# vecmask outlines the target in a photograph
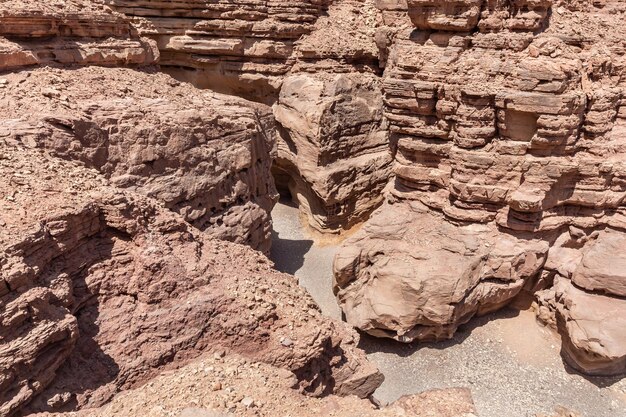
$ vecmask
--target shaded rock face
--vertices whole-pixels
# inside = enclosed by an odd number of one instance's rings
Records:
[[[243,246],[215,240],[195,231],[181,216],[161,207],[155,200],[112,187],[97,171],[57,159],[40,150],[29,149],[16,142],[3,140],[1,147],[0,174],[16,180],[0,184],[0,193],[13,196],[0,202],[1,287],[0,414],[9,415],[20,412],[96,407],[110,400],[115,393],[146,381],[161,369],[188,361],[207,351],[223,349],[293,372],[300,390],[318,395],[336,393],[367,397],[382,381],[382,376],[356,347],[358,336],[337,323],[323,317],[312,300],[291,276],[275,272],[263,254]]]
[[[122,0],[99,0],[132,18],[140,33],[155,40],[161,53],[160,63],[164,69],[180,79],[188,80],[201,87],[224,93],[240,95],[270,104],[278,95],[282,78],[291,69],[296,41],[304,35],[310,33],[316,20],[327,10],[329,0],[312,0],[252,2],[242,0],[210,2],[195,0],[173,2],[157,0],[129,1]]]
[[[410,0],[406,2],[378,2],[383,20],[375,35],[385,69],[383,80],[384,107],[394,154],[394,181],[386,202],[356,235],[349,239],[335,259],[335,291],[349,323],[372,334],[405,341],[449,338],[457,327],[474,316],[506,305],[523,291],[529,293],[551,287],[559,261],[567,265],[584,250],[586,258],[567,276],[568,289],[561,283],[551,299],[552,311],[557,311],[568,359],[577,369],[592,373],[623,373],[623,354],[608,347],[623,344],[623,325],[618,329],[595,318],[588,322],[581,312],[592,311],[597,296],[607,301],[597,314],[602,316],[609,304],[614,314],[624,315],[620,292],[623,284],[619,263],[604,262],[600,252],[617,253],[624,227],[625,157],[622,141],[626,133],[626,38],[621,23],[626,12],[622,2],[496,1],[434,1]],[[601,238],[594,248],[578,244],[561,249],[560,239],[564,232],[589,236],[596,230],[604,230],[615,239]],[[592,322],[597,330],[587,339],[580,327]],[[553,251],[559,255],[545,265]]]

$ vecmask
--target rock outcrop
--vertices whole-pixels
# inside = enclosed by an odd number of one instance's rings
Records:
[[[382,381],[382,377],[355,346],[359,337],[339,324],[322,317],[316,305],[292,277],[275,271],[265,256],[242,245],[216,240],[196,231],[177,214],[165,209],[155,201],[130,191],[120,191],[96,171],[50,156],[47,152],[23,146],[13,139],[3,139],[0,149],[0,174],[9,181],[0,182],[0,254],[0,312],[1,336],[0,413],[7,416],[21,410],[25,412],[93,407],[106,403],[117,391],[130,388],[149,380],[160,369],[182,363],[208,351],[222,349],[293,372],[301,390],[316,395],[334,393],[367,397]]]
[[[158,61],[159,53],[155,43],[147,38],[141,38],[123,15],[102,7],[88,0],[55,0],[49,1],[35,0],[31,1],[7,0],[0,3],[0,71],[12,70],[35,65],[94,65],[117,66],[154,64]]]
[[[140,33],[155,40],[161,53],[160,63],[164,70],[178,78],[190,81],[202,88],[208,88],[214,91],[242,96],[270,104],[277,98],[283,76],[291,69],[296,40],[313,30],[315,21],[326,11],[329,0],[312,0],[253,2],[243,0],[210,2],[195,0],[185,0],[172,2],[157,0],[128,1],[124,0],[97,0],[134,19],[135,25]]]
[[[357,235],[349,239],[335,261],[336,293],[350,323],[370,333],[406,340],[449,337],[457,326],[471,318],[509,303],[523,289],[530,292],[551,286],[550,276],[542,269],[549,249],[567,228],[584,230],[585,234],[608,228],[619,234],[624,232],[626,156],[622,143],[626,133],[626,38],[622,24],[626,11],[623,2],[497,1],[435,1],[409,0],[405,2],[380,2],[384,20],[376,39],[386,66],[383,81],[385,115],[389,122],[395,159],[395,180],[387,202]],[[596,373],[612,373],[622,366],[619,352],[590,348],[577,334],[569,349],[569,361],[580,369]],[[606,297],[623,286],[621,275],[609,273],[587,259],[572,278],[572,284],[593,297]],[[607,329],[607,334],[597,334],[599,345],[617,345],[625,333]],[[580,310],[559,309],[561,317],[580,316]],[[565,290],[557,303],[568,306],[567,297],[580,297]],[[603,358],[590,360],[591,350]],[[563,337],[571,337],[574,323]],[[405,12],[405,19],[392,20]],[[413,30],[407,30],[407,15]]]
[[[161,201],[168,208],[181,214],[190,224],[212,236],[239,243],[267,252],[270,246],[271,224],[270,212],[276,199],[276,193],[270,174],[271,159],[275,142],[275,130],[271,110],[266,106],[231,97],[197,90],[162,74],[120,69],[84,68],[73,70],[41,70],[7,75],[3,98],[0,91],[1,119],[12,120],[2,128],[5,135],[21,138],[30,145],[52,150],[58,157],[79,161],[102,172],[114,186],[133,190]],[[29,130],[24,131],[22,126],[26,121]]]
[[[544,273],[544,281],[554,282],[553,286],[538,293],[538,318],[543,322],[555,328],[561,333],[563,341],[562,348],[565,357],[574,368],[585,373],[595,375],[621,375],[626,373],[626,320],[623,313],[626,309],[626,302],[624,290],[624,270],[623,266],[626,243],[626,234],[609,229],[587,235],[581,230],[573,229],[561,235],[550,251]]]
[[[296,74],[286,78],[281,89],[279,102],[274,108],[275,117],[281,128],[277,157],[273,171],[278,186],[288,189],[298,202],[300,208],[307,216],[312,227],[322,232],[339,231],[346,229],[367,217],[383,200],[383,189],[389,181],[391,162],[387,133],[382,114],[382,97],[379,80],[375,76],[359,74],[334,74],[326,75]]]
[[[197,87],[238,95],[263,103],[272,104],[281,132],[274,172],[278,184],[296,200],[311,226],[322,232],[340,232],[365,219],[383,200],[382,191],[390,176],[391,164],[387,126],[382,116],[382,95],[375,32],[379,17],[372,0],[354,0],[332,3],[327,1],[271,2],[266,4],[250,2],[146,1],[101,0],[131,18],[138,33],[155,41],[161,54],[160,67],[178,79],[191,82]]]

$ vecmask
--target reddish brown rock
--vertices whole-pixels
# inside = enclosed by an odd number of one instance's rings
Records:
[[[158,50],[152,41],[138,36],[124,16],[102,7],[89,0],[48,1],[40,0],[24,1],[11,0],[0,3],[0,70],[13,70],[28,66],[39,65],[104,65],[109,66],[132,65],[147,65],[156,63],[159,55]]]
[[[549,245],[541,240],[526,240],[499,233],[493,226],[476,224],[456,226],[445,221],[441,216],[429,212],[427,207],[418,203],[403,203],[382,206],[360,231],[346,241],[334,261],[335,291],[348,323],[375,336],[388,337],[404,342],[441,340],[452,337],[458,326],[468,321],[474,316],[497,310],[518,294],[527,280],[537,274],[545,261]]]
[[[119,69],[84,68],[72,71],[60,70],[41,70],[7,75],[8,88],[0,92],[0,107],[3,120],[12,119],[2,129],[5,135],[19,137],[30,146],[50,149],[59,157],[76,160],[99,170],[115,186],[131,190],[155,198],[200,230],[219,238],[249,245],[265,252],[269,252],[271,228],[270,213],[277,195],[270,175],[271,157],[275,143],[274,123],[271,110],[266,106],[231,97],[208,92],[204,93],[162,74]],[[17,121],[30,123],[26,132]]]
[[[140,33],[155,40],[161,53],[161,64],[164,70],[181,79],[191,81],[197,86],[224,93],[240,95],[270,104],[277,98],[283,76],[291,69],[296,40],[311,31],[317,18],[324,13],[328,5],[326,0],[273,1],[268,3],[239,0],[211,2],[190,0],[172,2],[157,0],[130,1],[124,0],[101,0],[99,1],[134,19],[135,25]]]
[[[311,226],[322,232],[337,231],[349,228],[365,217],[384,200],[382,191],[389,179],[391,158],[388,142],[388,133],[381,113],[382,99],[379,80],[375,77],[357,74],[317,75],[300,74],[287,77],[283,84],[278,102],[274,107],[274,114],[281,128],[277,158],[273,170],[279,187],[288,188],[309,220]]]
[[[177,416],[186,417],[246,416],[276,416],[311,417],[321,415],[332,415],[340,417],[454,417],[477,417],[471,396],[467,390],[455,388],[429,391],[420,394],[404,397],[388,406],[377,409],[372,402],[354,397],[334,397],[315,398],[302,395],[290,388],[294,379],[293,374],[262,363],[248,361],[238,355],[229,354],[221,358],[203,357],[181,369],[160,375],[148,384],[118,396],[106,407],[74,413],[45,414],[51,417],[106,417],[136,415],[140,414],[155,417]]]
[[[575,284],[607,295],[621,293],[620,257],[609,267],[599,253],[620,245],[624,229],[626,161],[622,140],[626,132],[626,38],[621,22],[626,11],[621,2],[499,1],[433,1],[378,2],[384,20],[377,32],[377,44],[386,67],[383,79],[384,108],[395,153],[395,179],[388,202],[338,254],[335,265],[338,298],[350,323],[370,333],[408,340],[420,338],[419,326],[425,326],[424,338],[446,337],[484,305],[490,310],[506,304],[523,288],[530,292],[549,287],[557,272],[573,275]],[[542,260],[519,277],[515,291],[477,291],[463,278],[475,253],[462,243],[471,227],[481,231],[472,236],[473,248],[490,247],[476,259],[478,265],[496,254],[515,254],[517,244],[499,245],[496,241],[533,243],[536,259],[546,259],[548,248],[553,245],[544,270]],[[592,366],[578,366],[596,373],[612,372],[621,366],[620,357],[604,352],[595,372]],[[583,246],[593,231],[610,227],[615,233],[598,238],[597,247]],[[578,234],[584,235],[565,245],[556,240],[565,232]],[[570,343],[571,357],[586,350],[585,342]],[[502,278],[485,275],[486,282],[493,286]],[[458,292],[474,294],[465,300],[452,296]],[[408,15],[413,31],[406,30]],[[419,207],[418,214],[407,207]]]
[[[367,397],[380,383],[383,378],[356,347],[358,335],[321,316],[311,298],[287,275],[276,273],[265,256],[241,245],[213,240],[197,232],[178,215],[160,207],[156,201],[128,192],[117,191],[96,171],[56,159],[42,151],[29,149],[10,139],[1,143],[0,175],[11,180],[0,184],[0,219],[4,225],[0,233],[0,263],[3,293],[0,299],[2,332],[0,395],[3,416],[21,410],[75,409],[103,405],[117,392],[147,381],[160,369],[195,358],[203,352],[224,348],[249,358],[295,372],[300,390],[314,394],[342,393]]]
[[[620,273],[622,269],[620,263],[623,256],[625,237],[623,232],[609,229],[588,234],[583,230],[572,228],[557,239],[548,256],[544,274],[549,282],[554,281],[554,285],[538,293],[537,317],[540,321],[558,330],[562,337],[564,357],[572,367],[582,372],[594,375],[620,375],[626,372],[626,335],[623,311],[626,307],[626,302],[620,292],[625,282]]]

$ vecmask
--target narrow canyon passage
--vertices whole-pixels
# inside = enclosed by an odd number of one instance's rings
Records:
[[[626,380],[596,377],[584,377],[566,368],[559,353],[560,345],[558,337],[536,323],[534,312],[506,309],[495,314],[472,320],[468,325],[461,327],[452,340],[440,343],[402,344],[361,334],[361,346],[385,376],[385,381],[374,396],[384,403],[394,401],[401,396],[435,388],[456,387],[467,387],[471,389],[480,417],[532,416],[540,412],[549,412],[562,404],[586,417],[620,417],[626,415]],[[337,318],[342,316],[332,292],[332,260],[341,243],[337,240],[325,239],[320,243],[318,236],[313,237],[302,223],[297,207],[284,199],[272,211],[274,228],[271,258],[279,270],[296,275],[301,285],[308,290],[326,315]]]

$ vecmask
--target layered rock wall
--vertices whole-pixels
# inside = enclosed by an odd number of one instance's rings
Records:
[[[0,3],[0,71],[17,69],[35,65],[103,65],[108,66],[147,65],[156,63],[160,55],[154,42],[139,36],[124,16],[85,0],[57,1],[48,2],[40,1],[27,2],[15,0],[10,0]]]
[[[625,9],[622,2],[482,1],[434,1],[379,2],[385,20],[376,37],[387,65],[383,79],[385,117],[389,120],[394,157],[395,182],[386,204],[362,230],[345,244],[335,261],[336,293],[350,323],[371,333],[406,341],[450,337],[455,328],[476,314],[486,313],[509,302],[524,289],[529,292],[549,286],[554,275],[543,273],[549,250],[563,232],[591,236],[595,229],[619,234],[624,231],[625,157],[622,141],[626,135],[626,39],[622,25]],[[579,340],[571,343],[569,359],[581,369],[591,372],[623,373],[623,353],[601,351]],[[608,304],[620,305],[596,270],[591,274],[594,288],[571,281],[581,291],[604,291]],[[602,345],[619,345],[624,332],[606,331]],[[557,300],[561,317],[572,311],[565,295]],[[405,10],[414,30],[406,30],[406,20],[391,20]],[[602,357],[598,366],[590,365],[592,354]],[[574,324],[561,328],[571,339]]]
[[[155,40],[161,52],[161,64],[165,70],[181,78],[192,81],[198,86],[220,92],[246,96],[269,104],[277,97],[282,78],[292,67],[295,42],[303,35],[309,33],[318,17],[325,12],[329,2],[325,0],[300,0],[293,2],[278,0],[266,2],[245,0],[208,2],[200,0],[178,1],[145,0],[141,1],[109,0],[99,1],[135,19],[135,24],[141,33]]]

